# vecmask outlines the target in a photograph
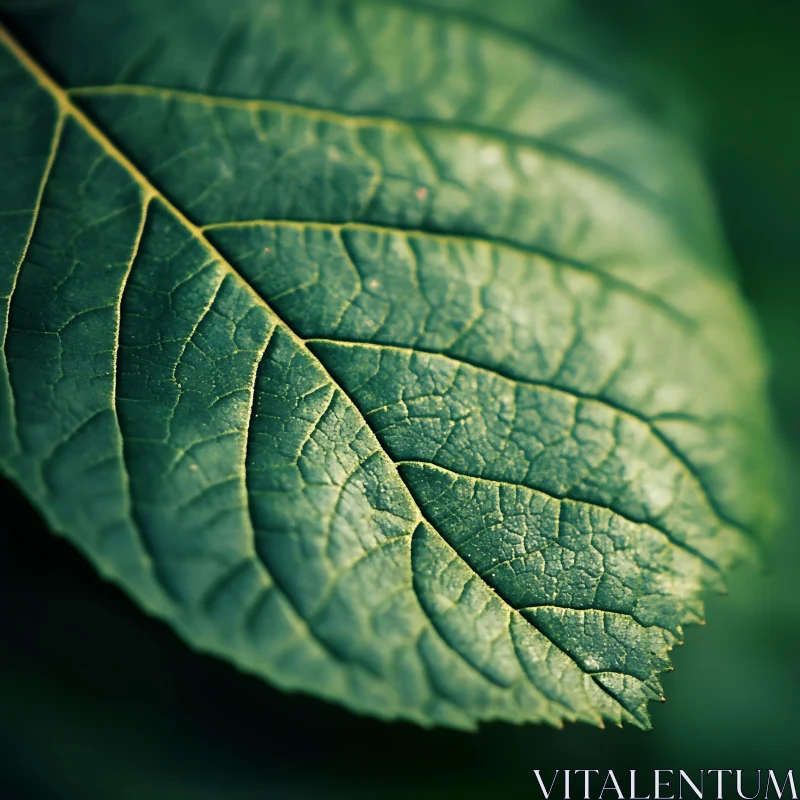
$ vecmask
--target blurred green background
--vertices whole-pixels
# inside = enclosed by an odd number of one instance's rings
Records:
[[[600,730],[574,725],[561,730],[493,724],[471,734],[380,723],[306,697],[283,694],[219,661],[192,653],[162,624],[146,617],[115,588],[102,582],[65,542],[53,538],[11,485],[0,483],[1,512],[0,553],[0,798],[19,800],[175,800],[426,796],[481,797],[505,790],[537,796],[533,768],[742,768],[800,769],[800,632],[798,468],[800,461],[800,373],[796,357],[800,327],[800,1],[718,2],[695,0],[608,0],[585,4],[595,32],[614,52],[614,66],[646,110],[696,144],[713,186],[744,290],[758,316],[772,363],[772,393],[787,455],[786,473],[790,507],[786,523],[768,556],[765,574],[739,573],[732,578],[730,596],[708,598],[706,627],[688,629],[686,646],[674,651],[675,671],[664,678],[668,703],[652,708],[654,731]]]

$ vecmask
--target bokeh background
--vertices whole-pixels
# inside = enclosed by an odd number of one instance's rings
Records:
[[[798,499],[800,451],[800,189],[800,2],[796,0],[647,0],[606,0],[584,4],[591,37],[613,53],[607,67],[631,89],[643,109],[694,143],[710,178],[744,291],[760,321],[772,366],[771,390],[786,455],[787,517],[760,573],[740,571],[732,577],[729,596],[707,598],[707,626],[687,630],[686,645],[674,652],[675,671],[664,678],[668,703],[652,708],[654,730],[524,727],[493,723],[472,734],[376,722],[301,695],[285,695],[217,660],[191,652],[161,623],[146,617],[115,588],[102,582],[70,546],[52,536],[12,486],[0,482],[0,798],[14,800],[239,800],[262,798],[486,797],[509,791],[536,798],[533,768],[653,769],[744,768],[800,769],[800,513]]]

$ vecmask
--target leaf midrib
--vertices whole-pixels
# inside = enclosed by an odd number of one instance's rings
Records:
[[[354,113],[283,100],[270,100],[224,96],[195,91],[142,84],[110,84],[76,87],[62,90],[67,97],[140,96],[191,102],[213,109],[224,107],[249,111],[266,110],[296,114],[356,129],[372,124],[408,132],[431,159],[424,141],[418,134],[418,130],[446,130],[485,136],[502,143],[531,147],[551,158],[581,169],[593,176],[608,181],[623,193],[634,199],[661,225],[672,216],[669,208],[647,189],[638,189],[632,180],[605,162],[586,156],[545,139],[503,131],[489,126],[471,126],[460,121],[397,117],[386,114]],[[681,327],[702,337],[709,352],[714,354],[720,369],[728,376],[734,375],[729,359],[707,335],[707,320],[692,317],[658,293],[620,278],[588,261],[543,247],[502,236],[438,230],[360,222],[287,219],[216,221],[196,226],[202,231],[262,224],[325,227],[335,230],[348,229],[366,229],[441,240],[481,244],[541,257],[559,267],[565,266],[595,276],[612,289],[627,294]],[[726,290],[734,288],[730,279],[703,273],[703,279]],[[431,168],[439,172],[434,162]]]
[[[397,117],[386,114],[355,113],[281,100],[230,97],[188,90],[142,84],[109,84],[77,87],[62,90],[67,97],[136,96],[167,98],[196,103],[214,109],[221,107],[252,111],[265,110],[302,115],[356,129],[369,125],[387,126],[407,132],[424,151],[429,162],[431,158],[424,141],[418,134],[418,130],[447,130],[484,136],[499,142],[530,147],[551,158],[582,169],[588,174],[609,181],[624,194],[636,199],[640,208],[645,208],[659,224],[670,219],[671,211],[660,199],[605,162],[563,147],[546,139],[511,133],[488,126],[471,126],[460,121]],[[197,226],[202,231],[261,224],[284,225],[327,226],[331,229],[360,228],[432,239],[471,242],[542,257],[557,266],[565,266],[597,277],[612,289],[629,295],[681,327],[702,337],[709,351],[714,354],[722,371],[729,376],[735,374],[727,357],[706,334],[708,326],[706,320],[693,318],[658,293],[620,278],[584,260],[539,246],[496,235],[465,233],[360,222],[327,222],[298,219],[217,221]],[[704,274],[703,279],[727,290],[734,287],[729,278]],[[431,168],[438,171],[434,162]]]
[[[108,156],[116,161],[139,187],[142,193],[142,232],[149,203],[156,198],[206,250],[209,256],[229,271],[250,294],[254,300],[268,312],[298,346],[319,366],[335,389],[351,403],[368,428],[372,430],[351,399],[301,337],[273,310],[265,300],[205,236],[203,230],[189,219],[173,202],[151,183],[142,172],[85,113],[71,101],[68,95],[15,39],[4,25],[0,22],[0,45],[4,45],[21,64],[50,95],[56,103],[61,125],[68,117],[73,119],[98,145]],[[525,619],[540,635],[568,657],[581,673],[591,678],[597,687],[626,713],[635,718],[634,714],[608,689],[598,680],[595,674],[586,671],[574,657],[530,620]],[[397,464],[386,451],[376,435],[376,441],[411,498],[413,494],[397,468]],[[419,523],[427,524],[441,536],[415,500]],[[298,616],[323,649],[329,650],[326,643],[321,642],[304,617]],[[488,584],[484,584],[514,613],[520,613]],[[447,645],[467,664],[475,670],[475,665],[443,638]],[[21,258],[15,278],[15,285],[24,260]],[[51,149],[51,158],[55,161],[56,147]],[[434,629],[441,636],[434,621],[429,617]],[[136,253],[131,256],[129,271],[132,266]],[[43,195],[46,181],[42,180],[41,191]],[[29,232],[32,238],[36,219]],[[280,586],[273,581],[276,588],[281,591]],[[535,690],[542,692],[534,683]]]

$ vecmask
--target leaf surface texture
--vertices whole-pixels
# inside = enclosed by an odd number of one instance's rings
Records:
[[[0,467],[26,491],[49,522],[149,611],[168,620],[193,646],[215,652],[285,688],[308,691],[382,717],[464,727],[486,720],[649,724],[647,701],[662,696],[659,678],[685,623],[702,619],[701,591],[752,550],[773,519],[770,426],[763,395],[763,362],[688,155],[631,111],[620,94],[565,52],[440,5],[376,2],[128,0],[0,1],[0,164]]]

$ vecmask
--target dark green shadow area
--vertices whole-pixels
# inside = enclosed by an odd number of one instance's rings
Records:
[[[305,696],[283,694],[217,660],[191,652],[163,624],[143,615],[119,590],[98,580],[87,563],[67,544],[51,536],[15,490],[3,484],[3,508],[19,514],[0,536],[0,602],[6,610],[0,666],[0,740],[7,779],[27,788],[30,798],[100,800],[307,797],[483,796],[494,791],[533,791],[532,768],[697,769],[726,764],[741,768],[791,768],[796,757],[796,715],[800,700],[794,665],[800,601],[792,588],[800,555],[784,538],[771,575],[736,575],[730,598],[710,598],[706,629],[689,629],[687,646],[675,652],[676,671],[664,680],[669,703],[654,710],[654,731],[646,733],[630,728],[603,731],[573,724],[561,731],[535,726],[485,725],[478,735],[379,723]],[[15,788],[0,796],[24,799]]]

